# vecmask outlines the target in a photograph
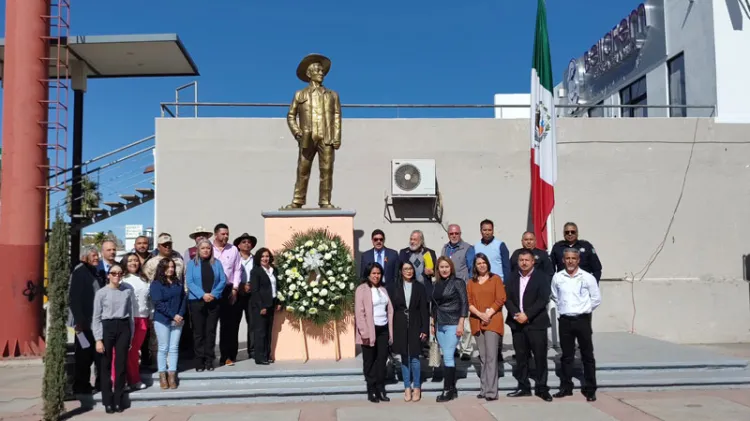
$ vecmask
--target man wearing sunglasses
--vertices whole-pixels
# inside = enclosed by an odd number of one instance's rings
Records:
[[[564,226],[564,239],[554,244],[551,251],[550,256],[557,272],[561,271],[565,269],[564,258],[563,253],[565,249],[570,248],[579,250],[580,256],[580,268],[593,275],[598,284],[601,278],[602,270],[602,266],[594,247],[589,241],[578,239],[578,226],[573,222],[567,222]]]
[[[371,237],[373,248],[362,253],[360,263],[361,278],[363,279],[367,276],[364,273],[365,268],[371,263],[376,262],[380,264],[384,269],[382,281],[383,285],[387,286],[393,282],[395,278],[399,260],[398,252],[392,249],[385,247],[385,234],[381,229],[376,229],[372,232]]]

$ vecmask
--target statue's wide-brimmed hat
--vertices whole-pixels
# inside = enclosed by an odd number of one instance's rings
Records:
[[[306,73],[308,68],[312,64],[317,62],[321,64],[323,68],[323,72],[324,76],[328,74],[331,66],[331,60],[327,57],[320,54],[313,53],[315,54],[310,54],[303,58],[299,64],[296,72],[299,79],[305,82],[311,82]]]

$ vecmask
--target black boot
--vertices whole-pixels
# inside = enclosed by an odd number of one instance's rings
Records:
[[[367,387],[368,400],[373,403],[379,403],[379,398],[375,391],[375,387],[371,385],[368,384]]]
[[[376,391],[379,401],[386,402],[390,402],[390,397],[389,399],[386,395],[385,385],[380,384],[382,385],[378,385]]]
[[[443,391],[441,395],[437,397],[436,402],[446,402],[452,400],[456,397],[455,386],[455,367],[445,367],[444,372],[444,386]]]

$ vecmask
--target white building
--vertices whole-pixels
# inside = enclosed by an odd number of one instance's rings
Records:
[[[571,60],[563,73],[563,81],[555,88],[560,104],[581,106],[557,109],[560,116],[619,117],[716,117],[716,122],[735,123],[750,123],[750,111],[745,100],[750,96],[750,86],[747,75],[750,57],[744,53],[750,46],[750,3],[745,0],[647,0],[619,22],[613,22],[613,29],[594,42],[592,47],[580,56]],[[642,108],[637,105],[660,106],[679,105],[700,106],[704,108]],[[632,107],[592,108],[589,104],[628,105]]]
[[[746,104],[746,98],[750,97],[750,84],[746,75],[750,64],[750,55],[744,53],[750,46],[750,0],[647,0],[618,22],[612,22],[612,29],[598,40],[592,40],[592,46],[578,57],[571,59],[563,72],[562,82],[554,88],[559,104],[557,115],[564,117],[715,117],[717,122],[734,123],[750,123],[750,108]],[[495,109],[495,118],[528,118],[529,94],[496,94],[494,104],[502,106]]]
[[[135,240],[140,236],[145,236],[149,238],[149,249],[153,249],[153,228],[149,227],[144,229],[143,224],[134,224],[132,225],[125,225],[125,237],[124,248],[126,252],[133,250],[135,245]]]

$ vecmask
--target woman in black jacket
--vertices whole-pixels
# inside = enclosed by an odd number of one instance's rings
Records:
[[[279,311],[281,307],[276,298],[278,273],[273,264],[273,256],[270,250],[262,247],[254,256],[254,264],[250,274],[250,299],[253,316],[253,325],[255,349],[254,354],[256,364],[267,365],[273,362],[271,358],[271,345],[274,311]]]
[[[429,326],[429,312],[428,299],[425,287],[422,283],[416,282],[414,266],[408,261],[402,263],[395,283],[389,286],[389,292],[394,310],[394,333],[392,351],[401,356],[401,366],[405,390],[403,399],[407,402],[411,401],[415,402],[421,400],[421,384],[420,380],[421,368],[420,356],[423,344],[427,337]]]
[[[463,335],[464,319],[468,313],[467,285],[463,280],[456,278],[454,264],[450,258],[441,255],[437,262],[437,275],[432,295],[432,308],[434,324],[432,333],[437,336],[437,340],[442,351],[443,363],[445,367],[445,372],[443,393],[437,397],[437,402],[445,402],[457,398],[456,381],[456,372],[454,354],[459,340]]]

